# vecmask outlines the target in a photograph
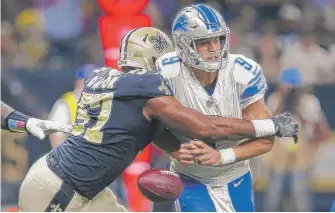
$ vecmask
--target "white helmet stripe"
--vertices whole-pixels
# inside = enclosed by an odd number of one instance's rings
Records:
[[[204,12],[200,7],[196,6],[195,8],[196,8],[204,19],[205,19],[206,23],[209,23],[209,21],[207,17]],[[208,25],[207,28],[208,30]]]

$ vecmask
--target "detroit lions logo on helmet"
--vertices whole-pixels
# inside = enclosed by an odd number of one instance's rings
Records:
[[[177,20],[173,27],[173,31],[179,30],[182,31],[187,31],[188,29],[187,30],[188,21],[186,15],[181,15]]]
[[[167,43],[166,39],[163,38],[161,34],[158,33],[157,36],[151,36],[149,37],[149,41],[154,44],[154,48],[157,52],[161,53],[162,52],[168,47],[168,43]]]

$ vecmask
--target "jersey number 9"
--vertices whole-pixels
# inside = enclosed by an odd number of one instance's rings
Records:
[[[236,63],[237,63],[243,67],[247,70],[250,71],[253,67],[252,65],[240,57],[238,57],[235,62]]]

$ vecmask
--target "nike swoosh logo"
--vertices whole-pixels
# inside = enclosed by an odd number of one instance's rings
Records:
[[[242,182],[244,179],[245,178],[242,179],[236,183],[232,184],[235,186],[233,187],[238,187]]]

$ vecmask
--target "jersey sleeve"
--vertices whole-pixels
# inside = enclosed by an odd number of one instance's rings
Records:
[[[259,100],[264,97],[268,87],[267,84],[265,77],[262,70],[261,66],[252,60],[243,56],[236,58],[236,63],[243,66],[244,71],[243,69],[243,74],[244,76],[248,76],[247,80],[244,83],[245,85],[242,90],[240,98],[240,103],[242,106],[244,108],[253,103]],[[238,69],[237,72],[239,72]]]
[[[153,73],[149,71],[145,73],[133,74],[125,75],[119,83],[119,88],[117,91],[119,96],[134,96],[146,98],[153,98],[163,96],[173,96],[173,93],[169,84],[159,73]]]

